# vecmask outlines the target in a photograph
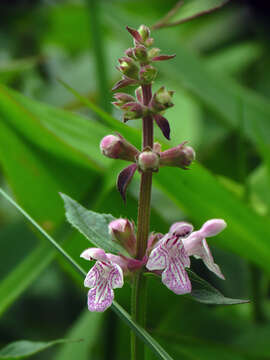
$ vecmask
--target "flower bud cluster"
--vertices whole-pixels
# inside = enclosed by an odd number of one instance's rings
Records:
[[[150,29],[144,25],[141,25],[138,30],[127,27],[128,32],[133,36],[134,47],[129,48],[125,51],[125,55],[117,61],[119,61],[118,69],[122,74],[122,79],[114,86],[114,90],[130,85],[137,85],[134,96],[123,92],[115,93],[113,105],[122,110],[124,122],[134,119],[151,117],[159,127],[166,138],[170,140],[170,126],[168,121],[163,115],[166,110],[173,106],[172,99],[174,92],[166,89],[163,85],[152,96],[147,105],[144,103],[143,90],[152,83],[157,74],[157,69],[152,65],[156,61],[170,60],[175,55],[160,55],[160,49],[153,47],[153,39],[150,35]],[[151,172],[157,172],[161,166],[174,166],[186,169],[195,158],[195,151],[184,143],[165,151],[161,151],[161,146],[157,143],[154,144],[153,148],[147,147],[140,151],[131,144],[120,135],[107,135],[101,142],[100,147],[103,154],[110,158],[126,160],[132,163],[126,167],[118,174],[117,187],[124,200],[126,196],[126,190],[137,169],[140,173]]]
[[[160,55],[160,49],[156,48],[150,48],[153,44],[154,40],[150,36],[150,30],[146,25],[141,25],[138,30],[127,27],[128,32],[132,35],[134,42],[134,48],[128,48],[125,52],[125,56],[119,59],[119,66],[116,68],[122,73],[123,77],[114,87],[113,90],[116,90],[123,87],[130,85],[141,85],[150,84],[156,79],[157,71],[155,67],[151,65],[151,62],[168,60],[174,57],[174,55]]]

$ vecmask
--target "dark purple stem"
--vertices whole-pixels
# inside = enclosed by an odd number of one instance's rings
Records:
[[[141,260],[144,256],[146,251],[148,238],[150,221],[152,178],[152,172],[148,171],[141,174],[140,192],[138,208],[137,231],[136,258]],[[142,273],[139,269],[134,275],[132,289],[131,312],[133,320],[145,328],[146,320],[147,295],[146,292],[146,280]],[[143,119],[142,150],[147,146],[153,148],[153,120],[152,116],[145,116]],[[131,335],[131,360],[144,360],[144,345],[138,337],[133,332]],[[152,92],[151,85],[142,85],[143,101],[144,105],[148,105],[152,97]]]
[[[152,183],[152,172],[146,172],[141,174],[140,194],[138,208],[137,231],[137,258],[142,259],[145,254],[147,244],[147,240],[149,232],[150,218],[151,193]],[[143,123],[142,146],[142,151],[145,147],[149,147],[153,148],[153,119],[151,115],[146,116],[142,119]],[[148,105],[152,97],[152,93],[151,84],[149,85],[143,85],[142,87],[143,101],[144,105]]]

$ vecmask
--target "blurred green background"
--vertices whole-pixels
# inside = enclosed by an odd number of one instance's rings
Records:
[[[174,107],[166,113],[171,125],[172,139],[170,143],[163,140],[160,130],[156,128],[156,139],[162,142],[164,149],[186,140],[196,149],[197,159],[190,171],[168,168],[155,175],[151,229],[165,234],[173,221],[190,220],[197,227],[210,218],[225,218],[229,228],[221,235],[209,242],[216,260],[228,280],[224,282],[214,277],[198,260],[193,263],[194,270],[228,296],[251,299],[251,304],[223,307],[202,305],[171,293],[159,283],[149,280],[148,307],[148,330],[175,359],[221,360],[270,359],[269,286],[270,262],[270,172],[270,85],[269,6],[264,1],[232,1],[220,10],[181,25],[153,31],[156,46],[161,48],[163,53],[177,53],[175,60],[158,64],[159,75],[153,89],[163,85],[175,91]],[[140,144],[139,122],[130,121],[127,126],[120,123],[121,114],[111,107],[112,95],[110,88],[120,77],[115,67],[124,50],[131,46],[131,39],[124,26],[138,27],[142,22],[150,26],[159,21],[175,4],[176,0],[34,0],[0,1],[0,184],[47,231],[87,270],[87,266],[78,256],[89,244],[65,222],[63,205],[58,193],[65,192],[92,210],[136,219],[138,187],[138,177],[133,180],[125,207],[115,188],[116,175],[125,163],[106,159],[99,153],[99,141],[107,134],[118,130],[134,144]],[[129,330],[110,310],[103,314],[89,314],[86,309],[86,292],[82,280],[66,261],[55,253],[53,249],[4,199],[0,197],[0,346],[21,339],[48,341],[66,337],[74,342],[53,347],[31,358],[35,359],[74,360],[129,359]],[[220,1],[187,0],[174,19],[191,15]],[[58,80],[63,80],[72,88],[113,117],[86,106]],[[116,292],[116,299],[129,312],[130,288],[126,286]],[[149,351],[148,358],[155,359]]]

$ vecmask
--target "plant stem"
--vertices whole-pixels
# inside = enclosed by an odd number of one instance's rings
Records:
[[[145,254],[147,246],[147,242],[149,231],[151,207],[152,171],[141,173],[140,191],[138,208],[137,231],[137,246],[136,257],[141,260]],[[146,280],[143,276],[142,271],[138,271],[134,276],[132,291],[131,312],[133,320],[143,327],[145,327],[146,319],[146,305],[147,301],[146,292]],[[151,116],[145,116],[143,119],[142,146],[142,150],[146,147],[153,147],[153,120]],[[144,344],[138,339],[134,333],[131,333],[131,360],[144,360]],[[151,85],[142,85],[143,101],[144,105],[148,105],[151,99],[152,95]]]

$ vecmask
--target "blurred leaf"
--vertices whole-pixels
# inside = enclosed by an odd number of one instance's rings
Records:
[[[0,161],[2,168],[17,199],[29,212],[34,213],[37,220],[48,232],[54,232],[64,218],[64,211],[62,202],[58,192],[63,191],[79,197],[83,195],[93,184],[96,180],[95,174],[88,170],[73,163],[68,163],[63,160],[55,158],[29,143],[12,128],[8,126],[0,115]],[[6,278],[0,285],[0,292],[1,296],[0,305],[0,313],[4,312],[21,294],[35,279],[45,267],[49,264],[53,257],[49,249],[43,245],[38,248],[18,265]]]
[[[43,243],[39,246],[19,264],[17,265],[13,271],[8,274],[0,284],[0,315],[2,315],[7,308],[18,298],[21,294],[35,279],[40,273],[50,262],[53,258],[54,254],[53,250],[48,247],[48,245]]]
[[[167,360],[173,360],[167,353],[159,344],[156,340],[152,338],[147,331],[133,321],[131,317],[118,303],[114,301],[111,307],[116,313],[145,343],[147,345],[153,350],[160,359]],[[17,208],[17,209],[38,231],[42,233],[45,238],[64,256],[77,270],[81,275],[85,277],[86,273],[81,267],[61,246],[42,228],[38,224],[29,214],[25,211],[0,188],[0,194],[6,198],[11,204]]]
[[[59,78],[60,83],[78,99],[81,103],[85,105],[89,108],[101,118],[108,126],[112,127],[116,130],[121,132],[122,135],[126,137],[129,141],[133,143],[135,146],[140,147],[140,143],[138,140],[139,135],[140,137],[140,132],[137,130],[133,128],[129,127],[125,124],[121,122],[116,120],[115,118],[95,104],[88,99],[83,96],[78,92],[67,84],[67,83],[60,79]]]
[[[206,281],[190,270],[186,269],[192,284],[192,291],[190,295],[193,299],[199,302],[207,304],[231,305],[235,304],[239,304],[248,302],[247,300],[233,299],[225,297],[216,289]]]
[[[248,179],[248,187],[250,191],[250,201],[252,206],[259,214],[264,215],[270,215],[270,201],[269,182],[267,170],[265,166],[260,166],[251,173]]]
[[[122,247],[112,240],[111,236],[109,235],[108,228],[109,223],[115,219],[112,215],[108,214],[101,214],[88,210],[81,205],[77,202],[65,194],[61,194],[65,204],[66,216],[69,222],[87,238],[92,243],[108,252],[120,252],[122,253],[126,251]]]
[[[258,43],[254,42],[241,42],[241,43],[224,48],[207,57],[204,61],[205,64],[211,72],[220,72],[225,73],[229,75],[234,75],[245,70],[249,66],[257,60],[262,56],[263,49]]]
[[[4,62],[6,63],[0,62],[0,81],[3,82],[7,82],[12,80],[19,74],[32,68],[37,65],[40,60],[42,60],[37,57],[33,58],[20,59],[16,60],[11,60]]]
[[[70,339],[79,339],[83,340],[79,343],[65,344],[61,346],[58,352],[54,358],[56,360],[72,360],[76,359],[83,360],[88,360],[91,356],[93,347],[95,346],[99,332],[100,332],[102,323],[104,319],[104,315],[101,313],[92,313],[87,310],[84,310],[68,332],[66,337]]]
[[[3,86],[0,86],[0,115],[3,121],[15,128],[32,143],[44,150],[56,156],[87,168],[91,167],[94,170],[99,171],[100,169],[97,165],[97,161],[102,157],[98,148],[95,144],[98,143],[101,138],[106,135],[106,129],[97,123],[89,122],[84,122],[84,130],[79,126],[82,121],[81,117],[37,102],[29,99]],[[81,150],[84,146],[83,142],[80,144],[80,151],[74,148],[70,141],[70,133],[74,128],[74,123],[78,125],[76,128],[80,134],[81,142],[84,134],[87,134],[88,148],[92,150],[86,154]],[[72,142],[78,145],[77,137],[73,137]]]
[[[187,21],[191,20],[195,18],[212,12],[220,8],[229,2],[229,0],[184,0],[182,1],[178,1],[174,8],[158,23],[153,26],[154,29],[158,29],[158,28],[171,26],[178,25]]]
[[[48,342],[35,342],[24,340],[14,342],[9,344],[0,350],[0,359],[11,360],[26,358],[36,354],[37,353],[45,350],[50,347],[61,343],[68,342],[68,340],[60,339]]]

